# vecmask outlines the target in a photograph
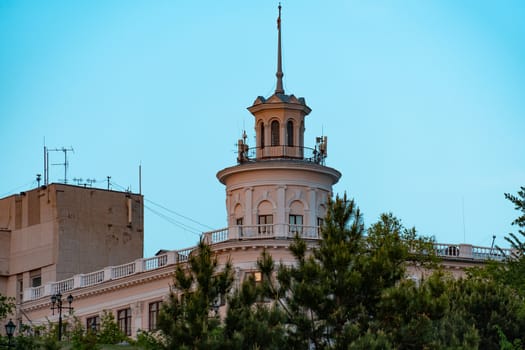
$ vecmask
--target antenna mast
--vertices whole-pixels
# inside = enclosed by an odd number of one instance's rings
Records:
[[[279,2],[278,10],[279,14],[277,19],[278,39],[277,70],[276,74],[277,80],[275,94],[284,94],[283,81],[282,61],[281,46],[281,5]]]
[[[63,165],[64,167],[64,179],[60,179],[66,184],[67,184],[67,171],[69,164],[67,158],[67,153],[70,152],[74,152],[74,149],[71,147],[67,148],[63,147],[62,148],[48,149],[45,145],[44,148],[44,183],[46,186],[49,182],[49,152],[58,152],[60,151],[64,153],[64,163],[56,163],[51,165]]]
[[[48,155],[47,147],[45,145],[45,138],[44,141],[44,186],[47,186],[48,184],[48,167],[49,165],[47,157]]]

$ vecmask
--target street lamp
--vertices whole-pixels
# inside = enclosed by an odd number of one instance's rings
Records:
[[[58,330],[58,341],[61,341],[62,335],[62,310],[64,309],[69,310],[70,314],[72,312],[73,308],[71,305],[73,301],[73,296],[70,294],[66,299],[67,303],[68,301],[69,306],[63,306],[62,294],[59,291],[58,293],[51,296],[51,301],[52,305],[51,309],[53,312],[53,316],[54,314],[55,309],[58,310],[59,317]]]
[[[10,348],[13,346],[12,343],[12,338],[16,328],[16,326],[13,322],[11,318],[8,323],[5,326],[6,333],[8,337],[8,343],[7,347]]]

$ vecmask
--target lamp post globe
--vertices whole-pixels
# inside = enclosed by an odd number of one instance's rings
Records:
[[[10,349],[12,344],[11,341],[15,331],[16,327],[15,322],[14,324],[11,318],[8,323],[5,326],[6,333],[8,337],[8,343],[7,347]]]
[[[6,333],[9,338],[11,338],[15,332],[16,326],[13,322],[11,318],[8,323],[5,326]]]

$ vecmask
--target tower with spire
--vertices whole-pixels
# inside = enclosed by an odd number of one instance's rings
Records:
[[[217,173],[217,179],[226,186],[226,201],[228,224],[227,235],[223,234],[211,237],[212,243],[219,243],[223,240],[240,239],[272,239],[292,238],[297,234],[307,238],[318,238],[318,228],[325,214],[327,201],[332,192],[332,187],[339,179],[341,175],[337,170],[325,165],[327,153],[327,136],[318,137],[313,148],[304,146],[305,117],[311,112],[304,98],[285,93],[283,82],[281,43],[281,6],[280,4],[277,25],[278,36],[277,45],[277,57],[276,90],[268,99],[259,95],[248,109],[255,119],[256,144],[252,147],[247,144],[245,131],[238,143],[237,165],[223,169]]]

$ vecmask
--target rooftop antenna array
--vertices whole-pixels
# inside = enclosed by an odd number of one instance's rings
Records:
[[[74,152],[74,149],[72,147],[66,148],[66,147],[50,149],[44,145],[44,185],[49,185],[49,152],[64,152],[64,163],[55,163],[51,165],[60,165],[64,166],[64,179],[58,179],[66,184],[67,184],[68,180],[67,179],[67,172],[69,164],[67,157],[67,152]]]
[[[73,182],[74,180],[76,182],[78,186],[91,187],[93,187],[93,184],[97,182],[97,180],[88,178],[84,180],[85,179],[79,178],[73,178]]]

